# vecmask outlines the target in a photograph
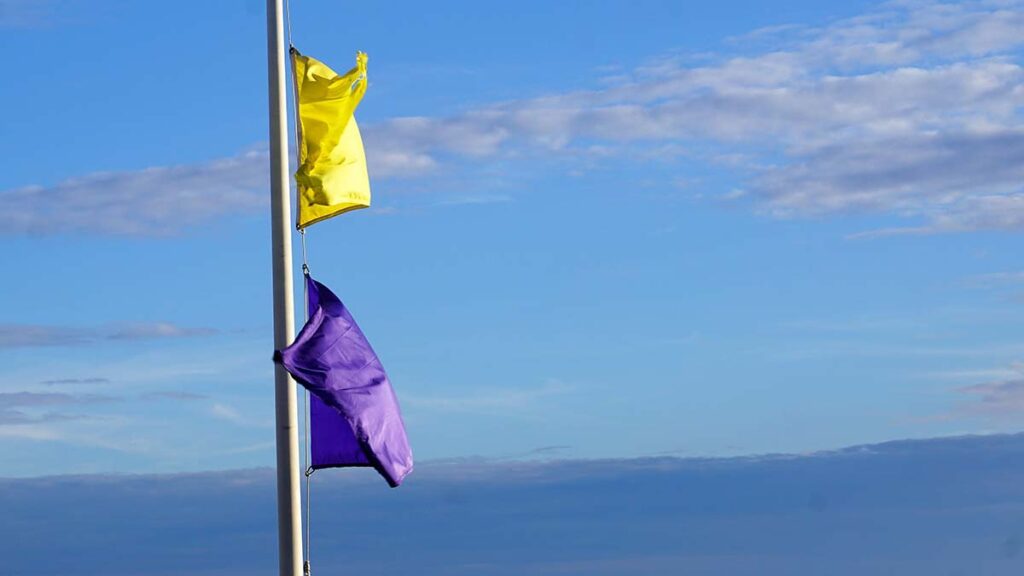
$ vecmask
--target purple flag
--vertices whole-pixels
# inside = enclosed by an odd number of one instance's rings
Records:
[[[327,288],[306,275],[310,317],[292,344],[274,354],[274,360],[284,366],[312,395],[310,408],[312,468],[372,466],[395,488],[412,469],[413,461],[398,403],[384,369],[369,343],[341,301]]]

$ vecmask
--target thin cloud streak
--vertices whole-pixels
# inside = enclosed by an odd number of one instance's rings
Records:
[[[45,380],[40,382],[40,384],[51,386],[79,384],[107,384],[111,382],[111,380],[107,378],[97,377],[90,377],[86,378],[64,378]]]
[[[148,323],[118,324],[95,328],[87,328],[18,324],[0,324],[0,349],[70,346],[94,344],[104,341],[136,341],[171,338],[183,338],[212,335],[217,333],[215,329],[182,327],[171,323],[158,322]],[[100,383],[106,379],[68,379],[47,381],[46,384],[91,383]]]
[[[267,153],[255,149],[231,158],[219,159],[205,164],[150,168],[127,172],[102,172],[65,180],[52,186],[31,186],[0,192],[0,228],[10,234],[94,233],[126,236],[149,235],[168,235],[220,216],[261,210],[268,203],[267,194],[260,193],[267,187]]]
[[[273,425],[269,422],[255,419],[245,415],[235,408],[226,404],[214,403],[209,410],[210,415],[217,419],[242,427],[268,428]]]
[[[0,428],[7,430],[0,435],[19,436],[19,430],[24,434],[28,434],[27,438],[53,440],[59,437],[56,431],[39,425],[51,423],[84,419],[83,415],[52,412],[32,413],[41,409],[74,407],[119,402],[122,398],[99,394],[75,394],[21,391],[22,392],[0,392]]]
[[[489,413],[530,408],[540,400],[573,392],[575,387],[557,380],[550,380],[541,386],[530,388],[488,389],[478,389],[467,395],[442,397],[438,396],[424,397],[405,394],[403,401],[413,406],[442,411],[481,413]]]
[[[978,384],[956,388],[956,392],[968,398],[957,406],[952,415],[957,416],[1018,417],[1024,413],[1024,364],[1016,362],[1000,370],[992,370],[991,373],[997,374],[1000,378]]]
[[[965,284],[972,287],[990,288],[995,286],[1014,285],[1024,283],[1024,271],[1008,271],[1006,272],[997,272],[972,276],[965,280]]]
[[[0,29],[33,29],[49,25],[55,21],[59,6],[57,0],[0,0]]]
[[[32,415],[20,410],[10,410],[0,408],[0,426],[20,426],[33,425],[55,422],[60,422],[85,418],[86,416],[58,413],[46,413],[39,415]]]
[[[476,195],[471,195],[454,197],[442,200],[437,203],[438,205],[447,206],[482,205],[493,204],[504,204],[512,201],[511,197],[507,195],[497,194],[480,194]]]
[[[20,407],[60,406],[90,404],[119,401],[120,399],[112,396],[97,394],[73,394],[45,392],[0,392],[0,406],[5,408]]]
[[[208,395],[184,391],[154,391],[143,395],[141,399],[148,400],[163,400],[180,401],[185,402],[209,399]]]

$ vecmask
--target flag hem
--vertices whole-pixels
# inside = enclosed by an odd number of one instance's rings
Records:
[[[303,224],[299,223],[297,218],[296,225],[296,230],[302,230],[312,225],[333,217],[349,212],[362,209],[370,208],[370,205],[353,205],[355,206],[350,206],[331,213],[319,216],[314,219],[307,221]]]

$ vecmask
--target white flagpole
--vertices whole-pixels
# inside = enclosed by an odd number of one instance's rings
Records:
[[[267,0],[267,28],[270,135],[270,169],[274,327],[274,349],[282,349],[294,340],[294,311],[292,273],[291,219],[287,148],[287,123],[284,32],[282,0]],[[295,384],[281,365],[275,365],[275,384],[278,530],[280,576],[300,576],[302,572],[300,497],[296,395]]]

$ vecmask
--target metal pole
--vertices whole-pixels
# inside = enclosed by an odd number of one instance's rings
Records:
[[[282,0],[267,0],[268,81],[270,130],[270,168],[274,331],[274,349],[284,348],[294,340],[294,311],[292,277],[291,219],[287,148],[287,118],[285,76],[285,57]],[[295,385],[283,367],[275,364],[275,383],[278,528],[280,576],[298,576],[302,575],[300,496],[296,396]]]

